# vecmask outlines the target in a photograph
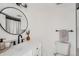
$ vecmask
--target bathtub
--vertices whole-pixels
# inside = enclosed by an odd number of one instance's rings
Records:
[[[24,43],[21,43],[11,47],[11,48],[4,52],[0,54],[0,56],[37,56],[41,55],[41,50],[38,48],[39,47],[32,44],[27,44],[26,42],[22,42]],[[39,52],[40,50],[40,54]]]

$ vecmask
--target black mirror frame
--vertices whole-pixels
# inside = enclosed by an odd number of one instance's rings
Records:
[[[17,10],[19,11],[25,16],[27,23],[26,29],[21,33],[19,34],[15,34],[11,33],[4,29],[2,25],[0,23],[1,28],[6,32],[12,35],[18,35],[22,34],[27,30],[28,26],[28,21],[26,16],[20,9],[13,7],[7,7],[3,8],[0,12],[0,13],[4,10],[8,8],[18,9]]]

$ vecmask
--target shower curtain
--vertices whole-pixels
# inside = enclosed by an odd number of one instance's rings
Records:
[[[21,30],[21,23],[22,22],[9,19],[6,19],[6,30],[11,33],[15,34],[19,34]]]

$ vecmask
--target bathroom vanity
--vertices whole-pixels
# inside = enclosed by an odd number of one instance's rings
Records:
[[[23,14],[23,11],[17,8],[13,7],[7,7],[3,8],[0,12],[2,12],[0,14],[2,15],[0,15],[2,19],[0,21],[0,28],[2,28],[2,30],[5,30],[3,31],[11,35],[16,36],[17,36],[16,40],[9,42],[11,45],[8,49],[2,47],[4,46],[6,46],[6,42],[2,41],[1,42],[2,45],[3,43],[3,46],[1,45],[1,49],[3,49],[3,51],[1,51],[0,56],[41,56],[41,44],[38,44],[36,45],[32,42],[30,42],[30,36],[29,37],[30,31],[27,32],[28,25],[28,21],[26,16],[24,12]],[[26,41],[22,41],[24,40],[23,37],[23,33],[26,32],[27,34],[24,35],[26,35],[27,37],[27,35],[28,34],[28,37],[27,38]],[[5,39],[9,41],[7,38]],[[26,37],[24,37],[25,39]],[[16,43],[17,41],[17,45]],[[30,43],[28,43],[29,41]],[[4,44],[5,42],[5,45]],[[27,41],[28,40],[28,42]]]
[[[17,45],[13,46],[4,52],[0,54],[0,56],[41,56],[41,44],[34,45],[36,44],[32,43],[22,42],[24,43],[21,43]]]
[[[1,45],[0,43],[1,47],[0,45],[1,49],[3,49],[3,51],[0,50],[1,51],[0,56],[41,56],[41,44],[36,43],[38,44],[37,45],[33,44],[37,42],[32,43],[34,42],[30,42],[30,35],[29,37],[30,31],[28,30],[27,32],[28,25],[28,21],[26,16],[24,12],[23,14],[23,11],[17,8],[13,7],[7,7],[3,8],[0,12],[1,19],[0,22],[0,28],[2,28],[2,30],[5,30],[3,31],[11,35],[16,36],[17,36],[16,40],[12,39],[15,40],[8,43],[10,44],[13,43],[13,45],[12,45],[7,49],[3,47],[6,46],[6,42],[3,41],[5,40],[1,41]],[[25,35],[27,36],[28,33],[28,37],[27,38],[25,37],[28,41],[27,43],[27,41],[23,41],[24,39],[23,40],[23,35],[21,35],[25,32],[27,33]],[[0,38],[4,38],[5,37],[0,37]],[[6,38],[5,38],[6,40],[8,39]],[[15,43],[18,42],[17,44]],[[28,43],[29,42],[31,43]]]

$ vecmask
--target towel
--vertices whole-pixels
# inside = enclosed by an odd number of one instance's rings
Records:
[[[59,41],[57,41],[55,42],[56,50],[57,55],[69,55],[70,53],[70,43],[63,43]]]
[[[69,35],[68,31],[63,29],[64,30],[60,30],[59,33],[59,40],[62,42],[67,42],[69,39]]]

